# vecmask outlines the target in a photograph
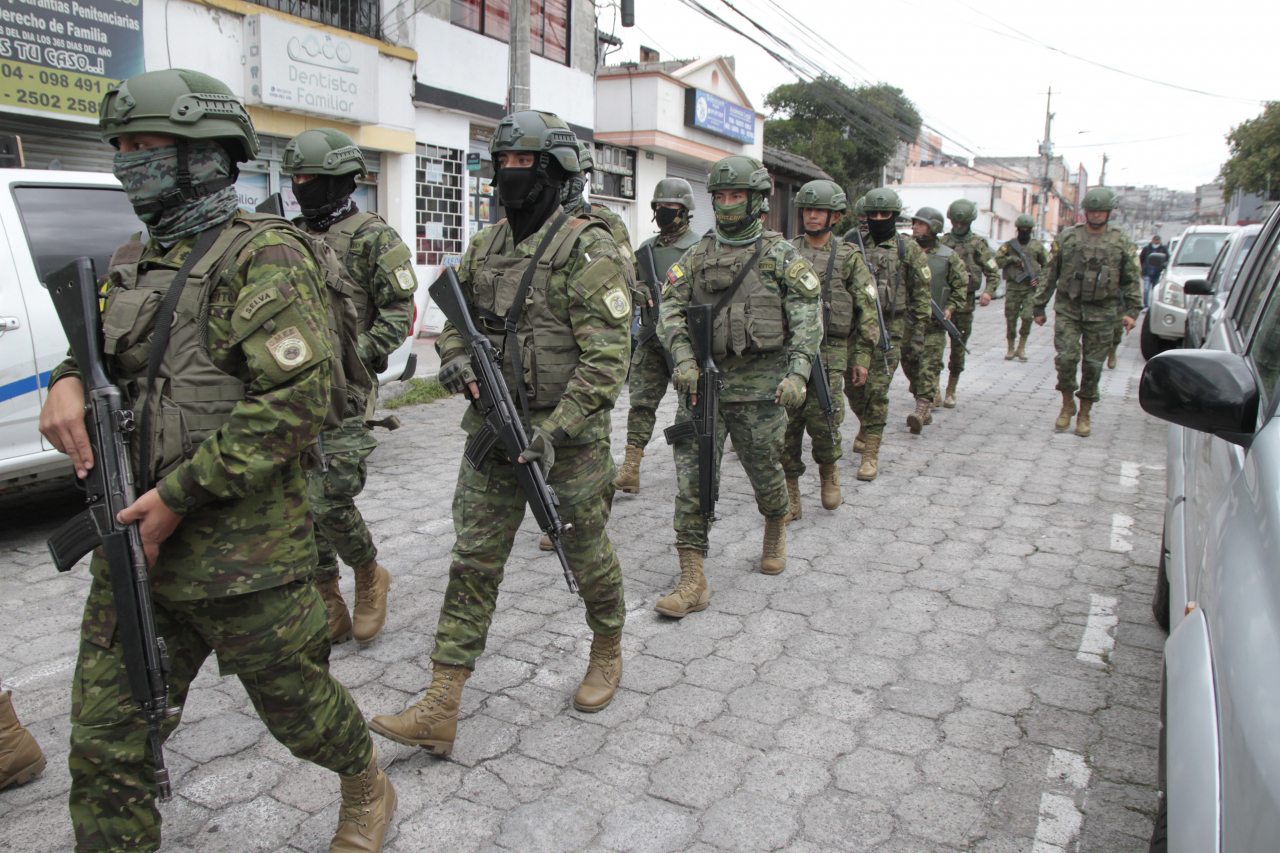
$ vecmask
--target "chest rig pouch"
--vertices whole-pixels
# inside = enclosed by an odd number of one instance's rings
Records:
[[[1096,239],[1080,238],[1072,242],[1071,252],[1058,287],[1066,290],[1068,297],[1085,302],[1102,302],[1119,295],[1119,275],[1123,250],[1105,238],[1109,235],[1105,233]]]
[[[842,270],[856,248],[832,238],[831,250],[815,250],[801,237],[794,243],[801,254],[817,270],[825,270],[821,293],[824,327],[827,338],[846,340],[851,334],[854,311],[854,301],[844,282],[835,271],[838,263]]]
[[[903,267],[905,263],[905,237],[898,235],[896,245],[872,245],[867,248],[866,253],[875,277],[878,294],[882,308],[890,314],[891,318],[907,310],[907,297]]]
[[[688,273],[691,280],[692,304],[717,304],[713,329],[713,358],[718,359],[749,353],[768,353],[782,350],[785,343],[785,318],[781,294],[769,288],[761,277],[761,266],[777,265],[773,258],[763,259],[764,237],[757,240],[753,250],[743,247],[721,246],[713,233],[704,237],[690,259]],[[780,282],[784,271],[775,268],[771,270]]]

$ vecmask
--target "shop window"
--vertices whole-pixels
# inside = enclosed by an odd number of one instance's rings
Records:
[[[532,0],[530,7],[530,52],[561,64],[568,64],[569,30],[569,0]],[[509,0],[451,0],[451,23],[505,42],[509,42]]]
[[[417,148],[415,186],[416,264],[421,265],[441,265],[447,256],[460,256],[465,248],[466,226],[464,219],[465,193],[463,154],[460,150],[438,146],[419,144]]]
[[[380,19],[380,5],[378,0],[251,0],[254,4],[306,19],[377,39],[381,39]]]
[[[635,200],[635,167],[637,152],[633,149],[596,143],[593,147],[594,168],[592,175],[591,194],[596,195],[631,200]]]

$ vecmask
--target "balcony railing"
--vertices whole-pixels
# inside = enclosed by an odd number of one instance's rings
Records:
[[[381,13],[379,0],[250,0],[255,4],[350,32],[381,39]]]

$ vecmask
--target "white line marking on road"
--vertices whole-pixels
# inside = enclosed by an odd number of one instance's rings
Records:
[[[433,534],[446,528],[453,524],[452,517],[445,517],[428,523],[418,527],[416,532],[426,534]]]
[[[1133,544],[1127,539],[1132,533],[1132,527],[1135,522],[1133,518],[1122,514],[1114,514],[1112,522],[1110,550],[1118,552],[1128,552],[1133,550]]]
[[[1121,473],[1119,479],[1119,485],[1123,488],[1135,488],[1139,485],[1140,465],[1134,462],[1123,462],[1121,465]]]
[[[8,680],[4,682],[6,687],[20,687],[45,678],[61,673],[74,667],[77,658],[73,656],[52,662],[31,670],[22,677],[17,679]]]
[[[1102,655],[1109,653],[1114,647],[1115,639],[1109,632],[1118,625],[1118,617],[1113,613],[1118,601],[1114,597],[1095,595],[1091,597],[1090,612],[1077,656],[1078,660],[1091,663],[1103,664]]]
[[[1083,815],[1077,807],[1072,797],[1047,792],[1042,794],[1039,812],[1039,819],[1032,853],[1064,853],[1074,838],[1079,834],[1083,821]]]
[[[1051,782],[1057,782],[1067,788],[1083,788],[1087,786],[1091,773],[1084,760],[1083,756],[1068,750],[1054,748],[1048,765],[1047,776]]]

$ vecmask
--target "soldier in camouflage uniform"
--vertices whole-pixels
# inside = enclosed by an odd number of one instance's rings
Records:
[[[920,434],[923,426],[932,423],[931,407],[938,386],[947,333],[932,313],[922,328],[909,324],[905,331],[901,366],[910,383],[911,391],[916,400],[916,409],[907,416],[907,424],[912,434]],[[912,216],[914,240],[926,254],[931,276],[931,299],[943,310],[945,318],[950,319],[964,304],[967,292],[968,272],[958,254],[939,242],[938,236],[943,227],[942,214],[934,208],[924,207]]]
[[[804,233],[791,242],[821,278],[823,337],[821,351],[836,411],[832,419],[836,427],[833,434],[814,394],[808,394],[803,408],[789,409],[782,460],[791,508],[786,521],[802,518],[799,478],[806,472],[801,446],[806,429],[811,438],[813,459],[819,464],[821,502],[824,509],[835,510],[842,500],[837,464],[843,453],[839,428],[845,416],[842,395],[844,373],[848,370],[855,386],[866,382],[871,355],[870,343],[878,336],[873,280],[856,245],[836,239],[832,232],[848,207],[845,193],[833,181],[817,180],[804,184],[795,199]],[[865,344],[857,348],[855,341]]]
[[[379,767],[366,724],[350,694],[327,672],[330,647],[324,604],[313,582],[316,554],[301,453],[315,440],[328,413],[333,357],[327,326],[323,274],[306,236],[282,219],[239,211],[233,185],[238,163],[254,159],[259,145],[248,114],[224,84],[204,74],[176,69],[141,74],[109,88],[99,111],[103,138],[118,148],[113,169],[151,236],[116,249],[104,287],[104,348],[127,405],[139,411],[150,406],[134,391],[144,380],[161,296],[181,274],[187,277],[159,367],[155,410],[176,414],[157,419],[149,454],[132,441],[140,498],[119,515],[122,522],[137,522],[150,571],[156,623],[170,655],[169,703],[181,711],[191,683],[211,651],[217,655],[221,675],[237,675],[269,731],[295,755],[340,773],[343,804],[330,852],[378,851],[396,806],[395,792]],[[130,697],[105,559],[94,556],[71,699],[70,808],[78,850],[155,851],[160,845],[160,815],[145,728]],[[84,392],[75,361],[68,359],[53,372],[40,430],[83,474],[92,461],[84,426]],[[165,723],[166,736],[179,722],[176,714]]]
[[[628,379],[630,406],[628,415],[625,459],[615,480],[615,487],[624,492],[638,494],[640,486],[640,464],[656,423],[656,410],[670,384],[671,372],[667,362],[668,357],[655,325],[640,325]],[[689,214],[695,209],[692,187],[684,179],[669,177],[657,182],[651,204],[660,233],[646,240],[640,248],[652,245],[655,272],[660,278],[653,286],[660,287],[667,271],[687,250],[697,244],[699,237],[691,230]],[[644,296],[653,307],[650,294]]]
[[[961,334],[966,344],[971,336],[976,293],[982,292],[976,303],[984,307],[989,305],[999,285],[999,273],[994,257],[985,239],[972,231],[972,224],[977,218],[977,205],[966,199],[957,199],[948,208],[947,215],[952,224],[952,230],[940,238],[943,244],[960,255],[968,270],[969,282],[961,308],[953,314],[952,320]],[[953,409],[956,404],[956,388],[965,363],[965,349],[951,342],[948,383],[942,405]],[[986,288],[981,287],[985,278]]]
[[[878,453],[887,419],[889,386],[897,369],[906,327],[923,328],[930,317],[931,274],[928,259],[917,243],[896,232],[896,220],[902,209],[901,199],[893,189],[883,187],[868,193],[865,198],[868,221],[866,259],[876,282],[879,302],[889,334],[888,371],[883,370],[884,359],[873,358],[866,385],[854,386],[846,372],[845,392],[851,408],[861,425],[854,447],[862,446],[862,459],[856,478],[866,481],[874,480],[878,473]]]
[[[790,509],[781,457],[788,410],[803,406],[810,370],[821,342],[820,281],[810,264],[780,234],[763,230],[762,208],[773,184],[761,161],[735,154],[714,164],[707,187],[713,195],[717,227],[670,268],[662,300],[659,333],[676,363],[672,381],[681,397],[676,423],[688,422],[700,372],[688,330],[684,308],[692,304],[723,304],[716,316],[713,351],[722,381],[714,477],[718,483],[725,433],[732,437],[766,523],[760,568],[767,575],[786,570],[785,519]],[[696,441],[686,440],[673,445],[677,476],[674,523],[681,575],[672,593],[658,600],[655,611],[677,618],[708,607],[709,595],[703,560],[708,548],[708,530],[699,512],[699,469]]]
[[[1006,282],[1005,309],[1008,350],[1004,360],[1020,359],[1025,362],[1028,358],[1025,349],[1033,322],[1033,307],[1035,292],[1039,285],[1040,271],[1048,261],[1048,253],[1043,243],[1031,237],[1035,222],[1031,216],[1022,213],[1015,221],[1017,235],[999,248],[995,254],[996,263],[1002,270]],[[1017,335],[1017,345],[1015,350],[1015,335]]]
[[[1033,309],[1035,324],[1045,324],[1047,304],[1057,291],[1055,330],[1057,389],[1063,393],[1063,403],[1054,428],[1066,430],[1077,411],[1073,391],[1080,400],[1075,434],[1089,436],[1091,407],[1099,400],[1098,386],[1104,360],[1114,339],[1117,322],[1127,334],[1141,310],[1141,273],[1136,244],[1120,229],[1107,223],[1118,202],[1114,192],[1102,186],[1088,190],[1083,201],[1087,222],[1066,228],[1053,244]],[[1081,366],[1078,386],[1076,376],[1077,364]]]
[[[520,111],[501,121],[489,145],[498,169],[494,182],[509,217],[475,235],[464,254],[457,273],[478,326],[504,354],[504,374],[513,400],[527,399],[529,445],[515,462],[539,461],[559,500],[559,517],[573,529],[561,539],[586,607],[586,621],[594,634],[587,673],[574,696],[574,708],[591,713],[609,705],[622,673],[620,642],[625,615],[621,568],[605,529],[610,513],[615,469],[610,450],[610,413],[626,377],[630,343],[632,268],[610,233],[596,218],[571,219],[559,206],[563,183],[579,169],[577,140],[565,122],[549,112]],[[433,678],[424,698],[396,716],[375,716],[370,728],[391,739],[448,756],[454,744],[461,691],[484,648],[505,566],[527,503],[508,453],[499,441],[476,469],[462,460],[452,505],[456,539],[432,652]],[[436,344],[441,360],[440,382],[450,391],[475,396],[476,373],[457,330],[447,323]],[[529,294],[515,320],[515,340],[527,356],[512,358],[504,326],[521,291]],[[473,437],[484,421],[474,404],[464,414],[462,428]],[[521,290],[521,281],[531,265],[534,269],[528,291]]]
[[[303,215],[294,223],[326,242],[334,251],[356,288],[353,298],[358,315],[358,355],[372,377],[386,367],[388,356],[410,336],[416,287],[410,251],[393,228],[375,213],[360,211],[351,196],[357,176],[368,173],[362,153],[349,137],[333,128],[308,129],[288,143],[282,157],[282,172],[290,178]],[[378,444],[366,419],[376,399],[376,389],[367,411],[346,420],[340,428],[324,431],[321,442],[327,465],[308,471],[308,497],[316,526],[319,561],[315,579],[326,604],[331,642],[341,643],[353,638],[364,644],[378,637],[385,623],[391,575],[377,560],[377,548],[354,500],[365,486],[367,457]],[[338,589],[338,556],[354,570],[356,600],[353,618]]]

